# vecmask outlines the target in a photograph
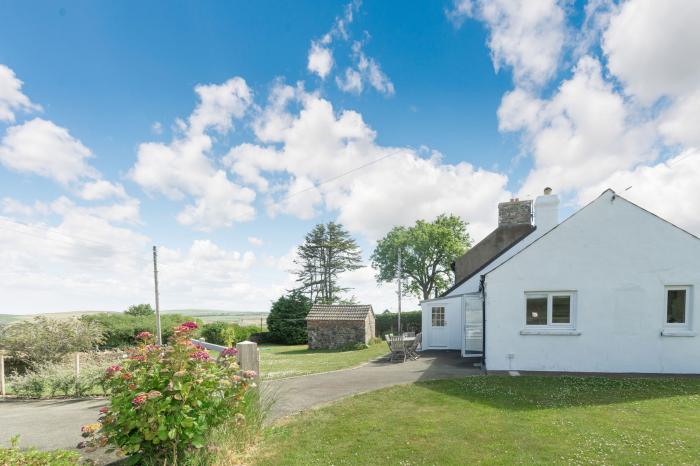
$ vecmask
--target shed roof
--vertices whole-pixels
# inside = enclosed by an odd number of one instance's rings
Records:
[[[363,321],[370,313],[374,315],[373,310],[371,305],[332,305],[314,304],[305,320],[314,321],[334,321],[338,320],[353,321]]]

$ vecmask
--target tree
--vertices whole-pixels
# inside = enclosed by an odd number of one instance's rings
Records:
[[[154,315],[155,311],[150,304],[139,304],[137,305],[133,305],[128,308],[124,313],[131,316],[145,316]]]
[[[432,295],[437,296],[448,288],[452,281],[453,273],[450,265],[458,257],[466,252],[472,243],[466,228],[467,224],[457,216],[442,214],[431,223],[419,219],[413,227],[395,227],[383,238],[378,243],[371,257],[372,265],[378,272],[376,278],[378,282],[391,282],[397,279],[398,254],[401,250],[402,266],[402,279],[406,280],[405,293],[415,295],[420,299],[428,299]]]
[[[297,280],[300,284],[299,290],[307,293],[311,301],[329,304],[335,303],[340,299],[339,294],[351,289],[338,287],[338,275],[344,272],[354,270],[362,267],[361,252],[359,246],[342,225],[334,222],[330,222],[326,224],[318,224],[306,236],[304,242],[297,250],[297,258],[293,261],[300,269],[296,271]]]
[[[67,353],[88,351],[94,349],[96,345],[103,341],[103,332],[100,324],[76,319],[50,319],[39,315],[32,320],[26,320],[10,324],[0,328],[0,348],[8,352],[13,357],[32,367],[40,363],[51,362],[59,362]]]
[[[295,291],[286,296],[283,296],[273,303],[270,313],[267,318],[267,326],[273,340],[281,343],[290,344],[302,344],[307,342],[307,338],[306,323],[305,319],[309,312],[311,305],[310,299],[298,291]]]

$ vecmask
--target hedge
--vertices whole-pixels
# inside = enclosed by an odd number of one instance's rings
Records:
[[[243,326],[234,323],[230,323],[219,321],[206,324],[202,326],[200,334],[207,342],[219,345],[227,345],[227,340],[233,339],[232,344],[243,341],[248,340],[251,335],[261,331],[261,327],[253,325]]]
[[[81,316],[81,320],[93,321],[98,323],[104,328],[104,342],[101,346],[102,349],[125,348],[135,345],[135,335],[143,331],[147,331],[155,334],[155,316],[133,316],[121,313],[103,313]],[[195,319],[177,314],[168,314],[166,315],[161,315],[161,330],[163,342],[166,343],[172,334],[172,329],[177,326],[187,321],[194,321],[202,323]]]
[[[385,314],[377,314],[375,317],[375,323],[376,335],[383,338],[385,334],[393,333],[397,333],[397,313],[387,313]],[[402,312],[401,317],[401,323],[402,331],[412,331],[417,333],[421,332],[422,324],[422,314],[420,310],[416,311]]]

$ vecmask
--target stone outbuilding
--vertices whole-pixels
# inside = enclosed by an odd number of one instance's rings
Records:
[[[339,349],[358,344],[368,344],[375,334],[375,316],[371,305],[330,305],[314,304],[306,318],[308,337],[308,344],[310,349]]]

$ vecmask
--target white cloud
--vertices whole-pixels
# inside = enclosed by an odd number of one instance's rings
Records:
[[[242,78],[233,78],[220,85],[199,85],[195,89],[201,100],[185,124],[182,120],[179,125],[183,134],[175,137],[169,144],[150,142],[139,145],[137,161],[130,173],[130,177],[142,187],[150,192],[159,192],[172,199],[181,199],[187,196],[193,198],[193,203],[188,205],[178,214],[177,219],[180,223],[204,230],[226,226],[236,222],[252,220],[255,213],[252,203],[255,198],[255,191],[242,187],[229,180],[224,171],[217,168],[210,152],[214,142],[208,131],[213,130],[224,134],[232,129],[234,119],[242,118],[252,101],[252,93]]]
[[[26,112],[41,111],[41,106],[33,103],[30,100],[21,90],[23,83],[16,76],[13,70],[5,65],[0,64],[0,121],[15,123],[15,112],[22,111]]]
[[[408,225],[421,218],[430,219],[443,212],[459,214],[472,223],[470,229],[477,238],[485,235],[495,224],[497,202],[510,196],[505,189],[507,178],[503,175],[474,167],[468,163],[444,164],[437,153],[426,157],[409,148],[382,147],[375,142],[376,134],[363,120],[361,115],[353,111],[335,112],[330,102],[318,96],[299,91],[293,95],[301,109],[293,115],[288,108],[273,105],[261,113],[264,117],[287,122],[273,137],[281,146],[276,150],[248,143],[233,148],[226,157],[226,164],[247,182],[259,186],[271,175],[287,175],[287,180],[269,188],[268,211],[273,215],[284,213],[310,220],[323,209],[337,211],[339,220],[353,231],[375,240],[395,225]],[[274,112],[284,115],[280,118],[273,117]],[[348,176],[337,177],[352,171]]]
[[[487,24],[490,33],[488,42],[491,52],[494,66],[497,72],[504,65],[512,70],[515,82],[521,86],[540,85],[552,78],[558,67],[566,36],[565,10],[559,0],[455,0],[452,9],[447,11],[447,16],[456,26],[460,25],[465,16],[477,18]]]
[[[106,180],[96,180],[94,181],[86,182],[82,187],[79,195],[82,199],[90,201],[98,200],[102,200],[110,198],[126,198],[128,197],[122,185],[118,183],[113,183]]]
[[[333,64],[333,59],[331,50],[317,42],[313,42],[309,51],[307,69],[316,74],[323,80],[331,71]]]
[[[539,99],[520,89],[515,90],[505,95],[498,113],[500,129],[506,131],[524,131],[526,147],[533,153],[534,166],[520,190],[522,196],[536,196],[544,186],[551,186],[560,192],[569,192],[584,188],[598,181],[616,170],[631,168],[637,164],[653,160],[656,155],[654,148],[655,137],[653,127],[646,123],[637,121],[623,99],[604,78],[600,63],[592,56],[585,56],[578,61],[571,78],[561,83],[556,93],[548,100]]]
[[[97,178],[98,172],[87,163],[87,159],[93,156],[91,151],[75,138],[64,128],[58,126],[52,122],[39,118],[35,118],[20,125],[9,127],[0,144],[0,162],[8,168],[21,172],[30,173],[53,179],[63,185],[67,185],[82,178]]]
[[[253,236],[249,236],[247,239],[250,244],[254,246],[262,246],[264,243],[265,242],[261,239]]]
[[[163,132],[163,127],[161,123],[157,121],[153,123],[151,127],[151,132],[156,135],[161,135]]]
[[[336,78],[336,83],[339,88],[343,91],[357,94],[361,93],[363,89],[363,85],[362,76],[360,72],[354,69],[350,68],[346,68],[344,77],[338,76]]]
[[[611,18],[609,26],[603,37],[603,48],[607,57],[609,70],[622,80],[628,93],[636,96],[647,104],[663,96],[680,96],[698,89],[700,78],[700,33],[698,26],[700,19],[700,2],[693,0],[668,0],[664,1],[644,0],[631,0],[622,5],[619,12]]]
[[[390,79],[383,71],[378,63],[372,58],[366,56],[363,49],[364,43],[359,41],[355,41],[352,46],[354,65],[356,69],[350,67],[346,68],[344,77],[336,76],[336,83],[341,90],[357,94],[361,93],[365,86],[365,81],[370,86],[380,93],[387,95],[393,95],[395,91],[393,83]]]

